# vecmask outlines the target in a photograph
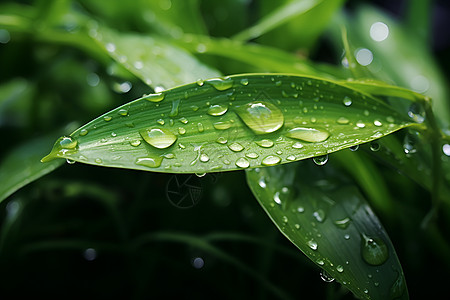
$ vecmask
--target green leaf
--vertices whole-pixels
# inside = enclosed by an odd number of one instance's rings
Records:
[[[233,37],[233,39],[240,40],[248,40],[256,38],[284,23],[307,12],[324,0],[304,0],[302,1],[291,1],[279,7],[275,10],[263,18],[255,25],[246,29]]]
[[[0,203],[20,188],[49,173],[64,163],[62,160],[57,160],[53,161],[48,164],[44,164],[40,163],[40,159],[45,152],[48,144],[50,142],[54,139],[54,135],[51,136],[29,141],[16,148],[8,155],[3,159],[0,165]]]
[[[338,177],[318,171],[319,166],[312,166],[304,162],[300,163],[246,171],[247,180],[252,191],[266,212],[281,232],[309,258],[332,277],[352,291],[360,299],[408,299],[408,294],[402,269],[392,244],[380,222],[357,189],[341,180],[336,181]],[[327,179],[333,177],[335,181]]]
[[[148,85],[154,88],[162,88],[164,89],[209,77],[220,76],[219,72],[203,64],[188,52],[181,48],[173,44],[169,43],[166,39],[156,36],[133,34],[119,33],[104,27],[99,27],[94,23],[90,31],[91,36],[106,50],[111,57]]]
[[[218,78],[186,85],[141,98],[119,107],[101,116],[77,130],[69,137],[62,137],[56,142],[53,150],[43,161],[61,157],[85,163],[114,167],[176,173],[201,173],[243,169],[280,164],[322,155],[374,140],[415,123],[405,115],[401,115],[379,100],[330,81],[300,76],[273,74],[245,74],[223,78]]]

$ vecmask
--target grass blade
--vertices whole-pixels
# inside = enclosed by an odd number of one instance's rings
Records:
[[[381,101],[330,81],[300,76],[273,74],[243,74],[222,79],[218,78],[182,86],[156,94],[146,96],[119,107],[101,116],[75,131],[70,137],[63,137],[56,142],[53,150],[43,161],[59,157],[86,163],[114,167],[173,173],[199,173],[235,170],[280,164],[322,155],[374,140],[398,130],[416,124],[408,117],[398,113]]]
[[[328,181],[325,176],[321,175],[316,166],[310,167],[306,162],[300,163],[246,171],[247,180],[252,191],[266,212],[281,232],[309,258],[339,282],[351,290],[360,299],[408,299],[408,294],[402,269],[390,239],[377,218],[360,193],[353,186],[344,186],[343,181],[337,182]]]

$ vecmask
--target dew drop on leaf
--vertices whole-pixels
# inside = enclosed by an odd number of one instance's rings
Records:
[[[321,279],[325,282],[330,283],[334,281],[335,279],[324,270],[321,270],[320,275]],[[324,263],[322,259],[322,263],[321,265],[325,264]],[[318,264],[320,265],[319,261]]]
[[[317,250],[318,246],[317,242],[314,240],[312,239],[307,241],[307,245],[313,250]]]
[[[177,137],[170,131],[166,129],[156,128],[146,128],[148,129],[143,129],[139,131],[140,134],[145,141],[152,146],[159,149],[163,149],[167,148],[173,144],[177,139]]]
[[[308,142],[322,142],[326,140],[327,140],[330,135],[329,132],[323,129],[312,128],[302,127],[295,127],[297,128],[290,129],[286,134],[286,136],[292,138]]]
[[[343,104],[348,107],[349,106],[352,104],[352,101],[350,97],[346,96],[345,96],[343,100]]]
[[[389,256],[389,252],[387,247],[384,241],[380,238],[373,238],[366,235],[362,233],[361,240],[361,254],[364,261],[370,265],[375,265],[373,266],[382,265],[387,260]]]
[[[266,166],[272,166],[278,164],[281,160],[281,158],[277,156],[273,155],[269,155],[264,158],[261,163]]]
[[[359,145],[357,145],[349,147],[350,151],[357,151],[359,149]]]
[[[284,123],[284,118],[283,114],[280,109],[273,104],[261,101],[255,101],[245,105],[236,107],[236,111],[239,116],[243,121],[254,133],[259,134],[264,134],[274,132],[281,128]]]
[[[139,165],[151,168],[156,168],[160,166],[162,162],[163,158],[161,157],[140,157],[142,158],[137,158],[136,163],[138,165]]]
[[[212,85],[216,90],[220,91],[224,91],[229,89],[233,87],[233,79],[229,78],[216,78],[205,81],[207,82],[207,83]]]
[[[328,161],[328,155],[321,155],[323,156],[318,156],[313,158],[314,163],[319,166],[321,166],[325,165]]]
[[[212,105],[208,108],[207,113],[212,116],[219,116],[223,115],[227,112],[228,108],[227,106],[223,105],[215,104],[217,105]]]
[[[147,95],[142,99],[145,99],[152,102],[159,102],[163,100],[165,96],[165,94],[163,93],[157,93],[153,94]]]
[[[248,168],[250,165],[249,161],[245,158],[242,157],[238,159],[235,164],[237,164],[235,165],[241,168]]]
[[[370,144],[370,150],[374,152],[379,151],[380,149],[380,144],[378,142],[372,141]]]
[[[104,116],[104,118],[103,119],[107,122],[111,121],[112,117],[110,116]]]
[[[349,120],[348,119],[344,117],[341,117],[337,119],[337,123],[343,125],[345,125],[349,123]]]
[[[236,142],[233,143],[229,145],[228,146],[229,149],[235,152],[239,152],[243,150],[245,148],[242,145]]]
[[[321,223],[324,222],[326,215],[324,210],[320,209],[316,210],[318,211],[313,212],[313,215],[316,220]]]
[[[265,139],[259,141],[255,141],[256,144],[261,147],[265,148],[269,148],[273,146],[274,144],[275,143],[271,140]]]
[[[81,129],[79,134],[80,136],[84,136],[88,134],[88,130],[86,129]]]
[[[347,217],[339,220],[336,220],[334,223],[338,228],[343,229],[347,229],[351,222],[351,219]]]

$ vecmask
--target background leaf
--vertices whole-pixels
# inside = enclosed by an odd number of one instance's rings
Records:
[[[247,171],[247,180],[254,194],[266,212],[282,233],[306,255],[333,278],[351,290],[359,299],[408,299],[408,295],[402,269],[389,238],[378,219],[362,196],[356,189],[326,172],[320,172],[306,162]]]

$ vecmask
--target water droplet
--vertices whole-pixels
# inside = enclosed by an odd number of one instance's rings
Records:
[[[155,128],[146,128],[148,129],[143,129],[139,131],[140,134],[146,142],[156,148],[161,149],[167,148],[173,144],[177,139],[177,137],[170,131],[165,129]]]
[[[416,145],[419,141],[420,137],[419,138],[419,133],[415,131],[408,131],[404,138],[403,143],[404,152],[407,154],[413,154],[417,152]]]
[[[179,107],[181,100],[182,99],[175,99],[177,100],[173,100],[172,103],[171,111],[169,112],[169,116],[172,117],[174,117],[178,115],[179,111]]]
[[[228,78],[219,78],[211,79],[206,81],[207,83],[212,85],[215,89],[219,91],[223,91],[229,89],[233,87],[233,82],[232,78],[226,77]]]
[[[243,78],[243,79],[240,80],[240,84],[244,85],[245,86],[249,84],[249,83],[248,79]]]
[[[304,147],[303,144],[302,144],[299,142],[295,142],[292,146],[292,148],[299,149],[303,148]]]
[[[334,223],[338,228],[343,229],[347,229],[351,222],[351,219],[347,217],[345,218],[344,218],[340,220],[336,220]]]
[[[209,156],[203,153],[200,155],[200,161],[203,162],[208,162],[210,160]]]
[[[80,136],[84,136],[88,134],[88,130],[86,129],[81,129],[79,134]]]
[[[277,156],[273,155],[269,155],[264,158],[261,163],[266,166],[272,166],[278,164],[281,160],[281,158]]]
[[[275,203],[277,203],[279,205],[283,204],[282,203],[282,202],[280,198],[280,192],[276,192],[274,195],[273,200],[274,198]]]
[[[217,138],[216,142],[222,144],[226,144],[227,143],[227,139],[223,137],[218,137],[220,138]]]
[[[164,125],[165,123],[166,122],[162,119],[158,119],[156,122],[161,125]]]
[[[381,238],[373,238],[369,237],[362,233],[361,240],[361,254],[364,261],[370,265],[375,265],[373,266],[382,265],[388,259],[389,255],[388,248],[385,243]]]
[[[262,188],[266,188],[266,184],[265,179],[264,177],[260,177],[260,179],[258,181],[259,186]]]
[[[232,123],[228,121],[224,121],[226,122],[217,122],[213,124],[214,128],[220,130],[224,130],[229,129],[232,125]]]
[[[256,144],[261,147],[265,148],[269,148],[273,146],[274,144],[275,143],[271,140],[265,139],[259,141],[255,141]]]
[[[104,116],[104,118],[103,119],[107,122],[111,121],[112,117],[110,116]]]
[[[349,123],[349,120],[348,119],[344,117],[341,117],[337,119],[337,123],[343,125],[345,125]]]
[[[241,168],[248,168],[250,165],[249,161],[246,158],[242,157],[238,159],[235,164],[237,164],[235,165]],[[261,184],[260,185],[261,187]]]
[[[246,155],[246,157],[253,159],[255,159],[259,157],[260,156],[256,153],[252,152],[244,154]]]
[[[194,173],[197,177],[201,178],[205,176],[207,174],[205,173]]]
[[[343,104],[348,107],[349,106],[352,104],[352,101],[350,97],[346,96],[345,96],[343,100]]]
[[[259,134],[264,134],[274,132],[281,128],[284,123],[284,118],[283,114],[279,108],[274,105],[270,103],[259,101],[255,101],[242,106],[236,107],[236,111],[239,116],[243,121],[254,133]]]
[[[288,219],[287,216],[282,216],[282,222],[284,223],[288,223]]]
[[[212,116],[219,116],[223,115],[227,112],[228,108],[227,106],[216,104],[218,105],[212,105],[208,108],[207,113]]]
[[[66,162],[69,164],[75,164],[76,161],[70,159],[66,159]]]
[[[188,123],[188,119],[184,117],[183,117],[179,119],[180,122],[184,124],[187,124]]]
[[[290,129],[286,134],[286,136],[292,138],[302,140],[308,142],[322,142],[328,139],[329,135],[330,135],[328,131],[321,129],[314,128],[296,127],[297,128]]]
[[[300,224],[297,224],[297,222],[294,226],[297,230],[301,228]]]
[[[361,120],[356,123],[357,128],[364,128],[366,126]]]
[[[291,161],[297,160],[296,159],[295,155],[289,155],[286,159],[286,160]]]
[[[134,147],[138,147],[141,143],[141,140],[140,139],[137,139],[130,141],[130,145]]]
[[[95,161],[97,164],[102,164],[103,163],[102,159],[98,158],[96,158]]]
[[[159,102],[163,100],[165,96],[165,94],[163,93],[157,93],[153,94],[147,95],[143,98],[145,99],[152,102]]]
[[[233,143],[229,145],[228,144],[229,149],[235,152],[239,152],[243,150],[245,148],[242,145],[236,142]]]
[[[328,155],[321,155],[323,156],[318,156],[313,158],[314,163],[319,166],[321,166],[325,165],[328,161]]]
[[[118,112],[119,115],[122,116],[128,116],[128,109],[119,109]]]
[[[370,150],[374,152],[379,151],[380,149],[380,144],[378,142],[372,141],[370,144]]]
[[[423,123],[425,119],[425,111],[422,105],[418,103],[413,103],[409,108],[408,112],[408,116],[413,119],[413,121],[417,122],[418,123]]]
[[[350,235],[349,234],[345,234],[344,237],[345,240],[349,240],[350,239]]]
[[[321,210],[323,209],[319,209],[313,213],[314,218],[319,222],[321,223],[324,222],[326,216],[325,211]]]
[[[186,133],[186,129],[182,127],[180,127],[179,126],[178,131],[180,135],[184,135]]]
[[[116,49],[116,45],[113,43],[107,43],[105,46],[106,50],[111,53],[112,51],[113,53]]]
[[[199,132],[203,132],[204,131],[204,127],[202,123],[198,123],[197,125],[198,129]]]
[[[382,126],[382,122],[378,120],[374,120],[374,122],[373,122],[375,126],[379,127]]]
[[[162,162],[163,158],[161,157],[141,157],[136,160],[136,164],[139,165],[152,168],[156,168],[160,166]]]
[[[315,240],[311,239],[312,240],[307,241],[307,245],[313,250],[317,250],[318,246],[317,242]]]
[[[357,151],[359,149],[359,145],[357,145],[349,147],[350,150],[353,151]]]
[[[297,208],[297,212],[302,213],[304,212],[304,207],[300,206]]]
[[[344,270],[343,266],[339,265],[336,267],[336,270],[340,273],[342,273]]]
[[[323,266],[325,263],[323,259],[320,258],[316,260],[316,263],[320,265],[321,266]]]
[[[126,81],[121,83],[115,82],[112,87],[114,91],[121,94],[126,93],[130,91],[132,87],[132,83],[128,81]]]

